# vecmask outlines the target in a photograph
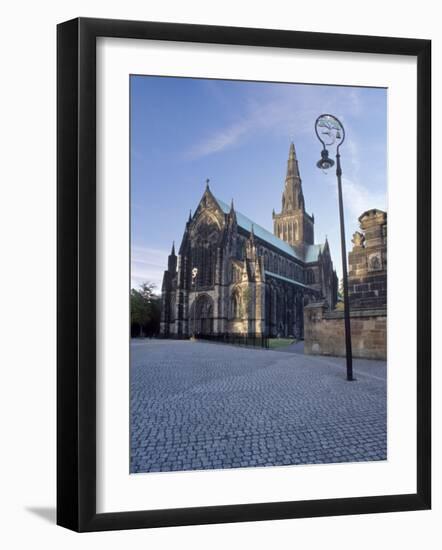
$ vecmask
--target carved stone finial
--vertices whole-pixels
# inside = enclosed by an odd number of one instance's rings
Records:
[[[354,248],[362,248],[364,247],[365,237],[361,232],[357,231],[353,234],[352,242],[354,246]]]

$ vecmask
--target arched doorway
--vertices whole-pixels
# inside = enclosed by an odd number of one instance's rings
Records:
[[[191,323],[192,333],[203,335],[209,335],[213,333],[213,301],[211,297],[206,294],[202,294],[197,297],[196,302],[192,303],[191,314]]]

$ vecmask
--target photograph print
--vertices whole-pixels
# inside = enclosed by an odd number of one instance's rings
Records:
[[[130,473],[169,472],[387,461],[387,88],[130,75],[130,182],[131,196]]]

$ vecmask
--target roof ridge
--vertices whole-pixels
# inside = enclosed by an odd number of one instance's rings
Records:
[[[292,246],[272,233],[267,229],[254,221],[244,214],[236,209],[237,220],[238,224],[248,231],[250,232],[253,225],[254,229],[254,235],[281,250],[297,259],[302,261],[302,258],[298,256]],[[228,213],[230,208],[225,201],[215,196],[214,197],[225,214]],[[251,227],[244,227],[240,222],[242,217]],[[260,235],[260,232],[264,232],[264,235]]]
[[[247,231],[251,232],[252,224],[254,228],[254,235],[274,247],[298,260],[306,264],[318,261],[318,254],[309,254],[310,251],[314,251],[318,253],[324,245],[323,243],[306,244],[306,251],[303,257],[300,256],[292,246],[278,237],[262,226],[258,224],[236,209],[237,224]],[[227,203],[215,196],[214,197],[222,211],[227,215],[230,211],[230,207]]]

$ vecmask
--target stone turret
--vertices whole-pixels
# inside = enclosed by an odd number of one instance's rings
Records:
[[[360,231],[355,232],[352,240],[353,248],[349,255],[349,295],[351,308],[385,308],[387,301],[387,213],[377,209],[372,209],[365,212],[359,217]]]
[[[168,269],[169,273],[173,276],[176,274],[177,264],[177,257],[175,253],[175,244],[173,241],[171,253],[168,257]]]
[[[246,243],[246,253],[247,259],[253,262],[255,261],[257,256],[256,245],[255,241],[254,228],[253,224],[252,223],[251,231],[248,239]]]

